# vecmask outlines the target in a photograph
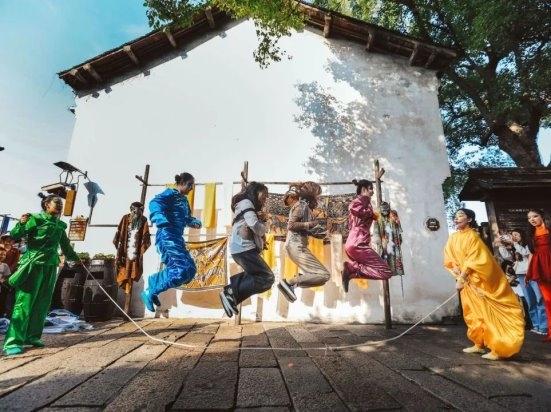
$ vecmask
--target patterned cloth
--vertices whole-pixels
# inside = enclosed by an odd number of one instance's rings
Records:
[[[227,273],[226,261],[227,245],[228,238],[220,238],[212,240],[200,242],[188,242],[187,245],[189,252],[197,266],[197,272],[195,276],[189,283],[181,285],[179,288],[185,290],[204,290],[219,287],[226,285]]]
[[[348,224],[348,205],[356,196],[355,192],[350,194],[320,196],[318,208],[313,211],[313,214],[320,225],[326,227],[328,234],[342,234],[344,240],[347,238],[349,233]],[[284,195],[270,193],[265,204],[265,208],[269,233],[273,235],[276,240],[284,241],[287,236],[287,226],[290,207],[286,206],[283,201]]]

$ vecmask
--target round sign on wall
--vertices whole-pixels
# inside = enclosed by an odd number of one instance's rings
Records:
[[[426,219],[425,224],[426,229],[427,229],[430,231],[435,231],[439,230],[440,226],[438,219],[429,217],[429,218]]]

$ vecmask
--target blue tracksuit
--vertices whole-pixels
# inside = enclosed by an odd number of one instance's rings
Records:
[[[148,292],[151,296],[156,295],[171,288],[190,282],[193,278],[197,270],[196,265],[185,246],[183,237],[185,226],[190,227],[201,224],[200,220],[191,216],[191,210],[186,196],[180,193],[175,189],[167,189],[150,200],[149,204],[150,218],[151,222],[156,225],[157,229],[155,244],[158,252],[161,256],[161,261],[166,266],[160,271],[148,277]]]

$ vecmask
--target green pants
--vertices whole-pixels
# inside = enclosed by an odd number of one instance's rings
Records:
[[[57,265],[34,264],[26,268],[29,272],[26,280],[20,285],[16,286],[15,304],[13,310],[9,327],[4,342],[4,350],[17,347],[21,348],[25,345],[32,345],[40,341],[44,326],[44,323],[49,310],[55,285],[56,279]]]

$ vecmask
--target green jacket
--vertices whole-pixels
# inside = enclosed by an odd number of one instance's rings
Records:
[[[22,256],[19,262],[19,267],[16,273],[21,272],[28,272],[34,265],[58,265],[60,261],[58,250],[59,246],[68,261],[80,261],[79,257],[71,246],[66,233],[67,225],[62,221],[47,213],[43,212],[38,214],[31,214],[26,224],[17,223],[10,233],[10,236],[16,241],[26,237],[27,250]],[[15,276],[14,282],[22,276]],[[13,275],[9,282],[14,286],[11,282]]]

